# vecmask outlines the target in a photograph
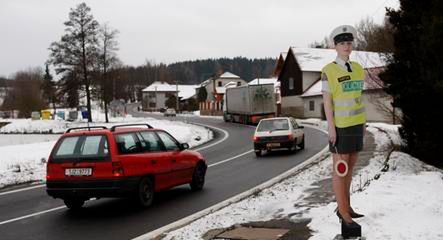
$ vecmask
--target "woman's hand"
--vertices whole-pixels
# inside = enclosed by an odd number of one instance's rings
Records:
[[[334,146],[336,142],[336,130],[334,126],[332,127],[330,127],[328,128],[329,142]]]

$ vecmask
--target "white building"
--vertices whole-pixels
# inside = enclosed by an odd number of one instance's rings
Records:
[[[157,81],[142,90],[142,94],[143,98],[142,104],[143,110],[148,111],[157,111],[163,108],[167,108],[166,103],[170,96],[176,96],[178,91],[178,96],[180,101],[183,101],[195,96],[196,92],[196,88],[200,85],[176,85]]]
[[[207,97],[205,101],[199,103],[200,105],[200,115],[223,115],[222,110],[223,98],[225,91],[227,87],[238,86],[242,86],[247,84],[247,82],[236,75],[229,72],[226,72],[221,75],[217,77],[212,77],[206,80],[199,85],[198,88],[205,87],[207,93]]]

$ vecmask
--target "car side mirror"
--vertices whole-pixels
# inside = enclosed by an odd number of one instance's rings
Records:
[[[181,143],[180,146],[181,151],[182,150],[189,149],[189,144],[187,143]]]

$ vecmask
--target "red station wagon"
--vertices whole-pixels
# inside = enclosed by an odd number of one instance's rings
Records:
[[[140,206],[147,207],[153,202],[154,192],[189,183],[192,190],[201,190],[204,184],[207,165],[201,154],[190,150],[187,143],[180,143],[173,137],[165,131],[158,129],[153,129],[149,124],[127,124],[114,126],[110,129],[100,126],[68,129],[61,137],[55,145],[48,160],[46,182],[47,192],[51,197],[63,199],[66,206],[71,209],[77,209],[82,207],[85,201],[91,198],[114,197],[132,197]],[[140,127],[140,125],[148,126],[146,128]]]

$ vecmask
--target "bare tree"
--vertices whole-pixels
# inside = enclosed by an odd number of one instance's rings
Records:
[[[43,76],[41,68],[34,68],[24,71],[20,71],[16,73],[13,80],[12,88],[9,92],[8,90],[3,107],[6,110],[19,110],[19,117],[30,117],[32,111],[39,111],[45,107],[45,102],[42,95],[41,88],[43,80]]]
[[[90,91],[91,81],[91,73],[94,69],[94,65],[97,61],[98,53],[98,41],[97,37],[99,24],[93,17],[91,10],[85,3],[81,3],[74,9],[71,8],[69,15],[69,20],[63,24],[66,26],[65,33],[59,42],[53,42],[50,46],[50,61],[56,68],[56,74],[70,74],[78,72],[81,76],[81,80],[79,85],[83,85],[86,93],[88,116],[88,121],[92,123],[91,104],[91,95]]]
[[[323,40],[319,42],[315,41],[314,42],[309,44],[309,47],[312,48],[317,48],[326,49],[330,48],[331,44],[329,39],[326,35]]]
[[[113,29],[108,26],[108,24],[104,24],[99,31],[99,37],[101,41],[100,52],[100,60],[99,62],[101,66],[102,74],[102,98],[104,103],[105,113],[105,118],[107,123],[109,122],[108,117],[108,104],[114,96],[111,96],[113,91],[110,91],[110,84],[108,74],[108,70],[115,64],[119,62],[116,53],[118,49],[118,43],[116,39],[118,32],[118,30]]]
[[[362,20],[355,26],[357,30],[356,47],[357,50],[361,50],[377,52],[388,53],[394,51],[393,36],[393,30],[392,26],[386,18],[382,25],[375,24],[372,19],[368,17]]]

